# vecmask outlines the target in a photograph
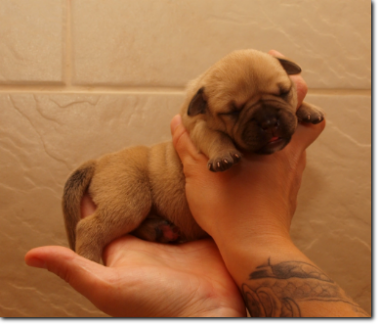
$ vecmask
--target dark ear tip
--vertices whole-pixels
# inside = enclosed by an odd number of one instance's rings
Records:
[[[297,66],[296,72],[297,70],[296,74],[300,74],[302,71],[301,67]]]
[[[288,75],[292,75],[299,74],[302,72],[302,69],[295,63],[289,60],[277,57],[277,58],[287,73]]]
[[[203,87],[202,87],[198,90],[197,94],[202,94],[203,93],[205,88]]]
[[[207,104],[203,97],[204,89],[204,87],[201,87],[194,96],[190,102],[187,113],[190,116],[194,116],[198,114],[202,114],[205,113],[206,108]]]

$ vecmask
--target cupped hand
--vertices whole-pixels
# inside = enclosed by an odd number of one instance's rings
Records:
[[[36,248],[28,252],[25,258],[27,265],[44,268],[56,274],[67,282],[77,291],[89,299],[94,305],[107,314],[117,317],[166,317],[195,316],[199,317],[212,316],[247,316],[243,301],[237,287],[227,271],[216,246],[214,242],[210,239],[174,246],[147,242],[129,235],[113,241],[105,250],[103,256],[104,266],[88,260],[78,255],[69,249],[57,246],[52,246]],[[91,199],[86,195],[82,202],[82,216],[88,216],[94,209]]]
[[[299,124],[291,141],[284,149],[271,155],[261,155],[244,153],[243,160],[226,171],[215,173],[209,171],[207,167],[207,158],[196,149],[182,123],[179,115],[172,119],[171,127],[173,143],[182,162],[186,179],[186,194],[190,209],[198,224],[215,239],[218,245],[228,239],[228,244],[247,238],[252,245],[254,239],[261,241],[270,241],[277,237],[289,238],[290,223],[296,208],[297,196],[306,162],[306,149],[317,138],[324,128],[325,120],[317,125],[307,124]],[[299,108],[307,92],[307,87],[305,82],[299,74],[290,77],[296,85]],[[278,56],[283,56],[274,50],[269,53]]]

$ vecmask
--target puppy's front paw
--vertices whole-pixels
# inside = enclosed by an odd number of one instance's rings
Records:
[[[305,103],[303,103],[299,109],[298,109],[296,114],[299,122],[306,123],[318,124],[324,120],[324,115],[322,111],[318,108],[312,105]]]
[[[240,161],[241,157],[241,153],[236,150],[232,151],[231,151],[224,153],[221,155],[210,159],[208,163],[208,167],[210,171],[215,172],[220,172],[224,171],[228,169],[234,164]]]

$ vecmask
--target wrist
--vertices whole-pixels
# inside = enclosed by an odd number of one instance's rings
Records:
[[[308,260],[306,256],[295,246],[289,235],[283,234],[264,234],[259,236],[258,236],[227,240],[229,238],[220,239],[214,239],[222,256],[226,266],[231,275],[237,284],[242,284],[257,267],[266,263],[270,260],[272,261],[287,260]]]
[[[253,246],[263,248],[267,246],[270,247],[274,246],[289,245],[292,241],[289,234],[291,218],[286,216],[283,218],[279,218],[280,214],[275,214],[265,213],[261,214],[256,210],[253,216],[239,216],[237,213],[232,219],[230,214],[220,214],[217,218],[211,219],[213,222],[206,231],[211,235],[215,242],[220,244],[227,243],[229,247],[234,245],[244,247],[249,247]]]
[[[228,256],[235,259],[244,260],[252,262],[257,262],[260,264],[263,259],[265,260],[271,256],[286,256],[302,254],[292,241],[289,235],[282,235],[265,234],[253,237],[241,238],[237,240],[225,241],[219,240],[215,240],[222,255]]]

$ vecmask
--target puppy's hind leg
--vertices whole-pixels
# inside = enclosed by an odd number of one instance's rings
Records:
[[[99,205],[95,213],[83,219],[77,224],[76,231],[76,246],[75,250],[79,255],[96,262],[100,262],[104,247],[111,242],[119,237],[131,232],[138,227],[148,214],[151,208],[151,202],[150,193],[145,196],[141,196],[139,205],[134,204],[125,199],[122,204],[111,207],[107,207],[107,209],[103,209]]]
[[[75,251],[80,255],[90,260],[100,263],[103,249],[106,243],[105,228],[99,217],[97,213],[95,213],[81,220],[76,227],[76,242]]]

